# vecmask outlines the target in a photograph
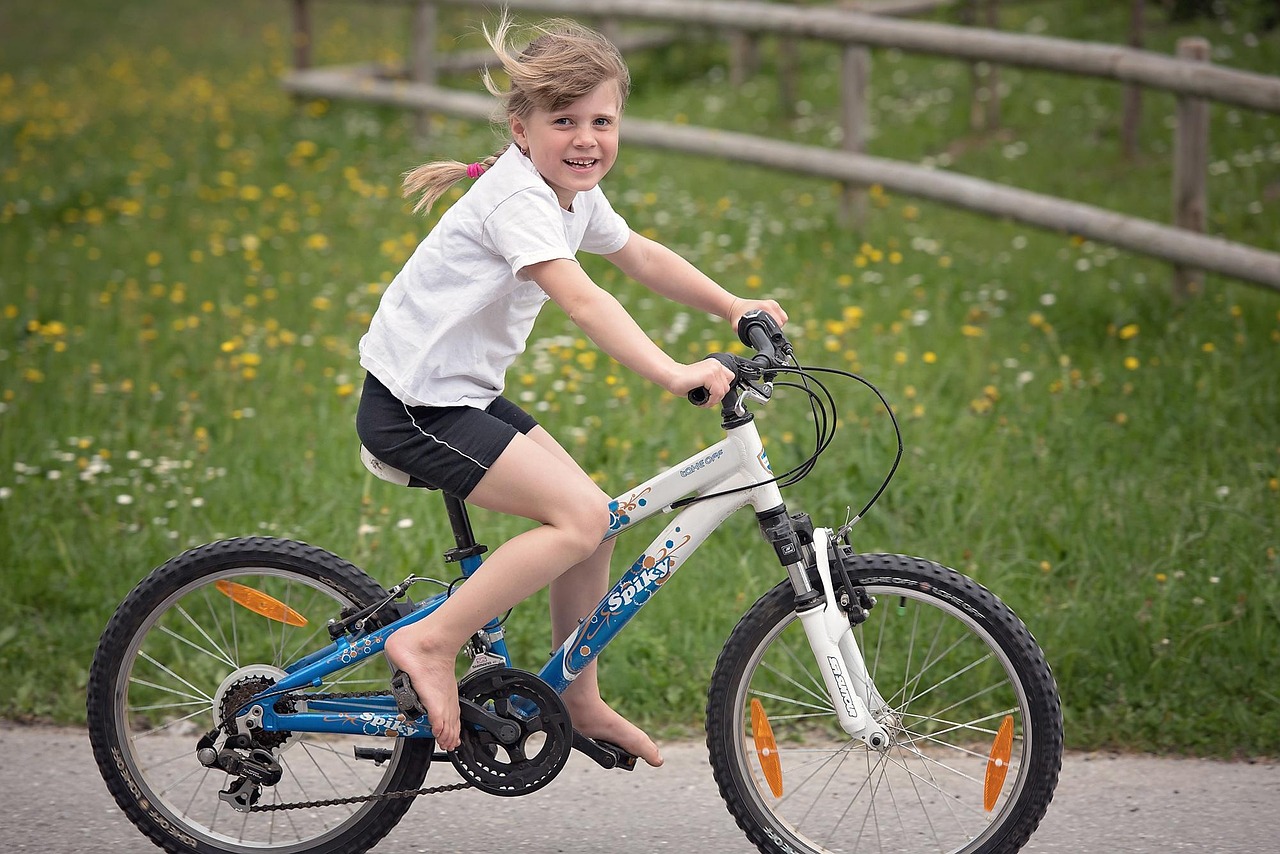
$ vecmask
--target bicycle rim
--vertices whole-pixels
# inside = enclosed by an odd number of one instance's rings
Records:
[[[343,606],[359,604],[323,580],[285,568],[244,566],[205,574],[176,589],[148,612],[124,649],[113,685],[115,761],[139,802],[158,810],[158,825],[194,850],[291,852],[364,849],[386,830],[358,849],[350,849],[387,810],[389,802],[369,802],[304,809],[247,813],[235,811],[217,796],[232,780],[223,772],[201,766],[195,758],[196,743],[236,701],[227,697],[251,694],[277,679],[288,662],[329,643],[326,624]],[[292,733],[264,735],[284,773],[278,785],[263,788],[258,806],[346,798],[418,786],[429,760],[429,746],[396,739]],[[318,692],[386,690],[390,674],[381,656],[335,674],[336,681],[317,687]],[[287,608],[288,619],[269,619],[237,602],[232,584],[267,595]],[[389,760],[380,765],[355,758],[354,746],[391,750]],[[397,802],[394,809],[401,813],[408,802]]]
[[[1052,789],[1055,779],[1034,781],[1034,708],[1007,639],[938,593],[931,585],[866,584],[866,590],[880,601],[856,632],[869,672],[889,707],[880,717],[894,738],[890,749],[875,752],[840,729],[801,624],[790,607],[789,590],[777,600],[776,616],[750,652],[732,700],[730,762],[736,763],[741,793],[766,838],[752,835],[762,850],[826,852],[976,852],[1017,850],[1038,821],[1049,795],[1030,819],[1024,794],[1029,786]]]

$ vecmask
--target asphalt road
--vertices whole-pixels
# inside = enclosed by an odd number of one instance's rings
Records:
[[[568,854],[683,852],[754,853],[726,811],[712,781],[703,744],[690,742],[663,745],[666,767],[632,772],[605,771],[576,753],[561,776],[545,789],[519,799],[501,799],[470,791],[443,794],[417,802],[400,824],[374,851],[380,854],[498,850]],[[1235,763],[1089,754],[1067,756],[1053,805],[1024,852],[1093,852],[1149,854],[1176,852],[1262,854],[1280,850],[1280,763]],[[17,726],[0,722],[0,837],[5,851],[75,854],[103,851],[157,851],[119,812],[97,773],[83,730]],[[428,783],[444,782],[434,769]]]

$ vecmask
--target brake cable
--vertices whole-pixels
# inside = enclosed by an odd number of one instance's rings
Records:
[[[809,457],[788,471],[764,481],[708,494],[687,497],[672,503],[672,509],[678,509],[701,501],[747,491],[769,483],[777,483],[781,489],[791,486],[806,478],[816,466],[817,460],[830,446],[835,437],[838,414],[835,399],[827,385],[810,373],[829,373],[855,380],[870,389],[880,401],[889,417],[895,433],[897,448],[894,460],[880,486],[868,502],[841,530],[846,530],[866,515],[887,489],[899,466],[904,450],[900,426],[885,396],[874,384],[860,375],[838,369],[802,366],[792,358],[792,365],[774,365],[764,372],[798,374],[804,385],[793,383],[774,383],[775,387],[797,388],[808,395],[815,424],[815,449]],[[810,387],[810,383],[816,385],[821,394]]]

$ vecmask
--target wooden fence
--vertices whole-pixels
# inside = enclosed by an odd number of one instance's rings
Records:
[[[878,184],[892,191],[1075,235],[1174,263],[1175,289],[1181,294],[1195,285],[1203,269],[1280,290],[1280,253],[1203,234],[1207,210],[1208,100],[1269,112],[1280,112],[1280,78],[1212,65],[1208,60],[1208,44],[1201,39],[1183,40],[1177,58],[1126,47],[899,19],[842,8],[793,6],[733,0],[504,0],[510,10],[615,21],[632,19],[656,24],[709,27],[725,33],[751,33],[819,40],[842,45],[843,144],[839,151],[736,133],[628,118],[628,141],[645,145],[725,158],[841,181],[854,189]],[[1104,78],[1174,93],[1178,98],[1173,197],[1176,203],[1171,226],[976,178],[865,154],[866,91],[872,47]],[[292,0],[295,25],[295,70],[285,76],[283,87],[300,96],[352,99],[484,119],[493,117],[493,99],[436,86],[439,69],[456,67],[460,57],[435,53],[437,5],[491,7],[491,0],[398,0],[412,5],[411,50],[407,79],[394,79],[370,65],[310,69],[309,55],[299,53],[309,42],[309,0]],[[653,40],[653,33],[628,38]],[[624,50],[632,46],[619,34]]]

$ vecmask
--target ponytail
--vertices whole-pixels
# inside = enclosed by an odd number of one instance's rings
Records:
[[[470,165],[454,160],[436,161],[422,165],[404,174],[402,187],[404,198],[419,197],[413,208],[413,213],[426,213],[445,192],[463,178],[476,178],[494,164],[510,145],[509,142],[488,158]]]

